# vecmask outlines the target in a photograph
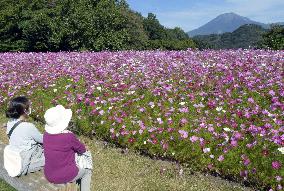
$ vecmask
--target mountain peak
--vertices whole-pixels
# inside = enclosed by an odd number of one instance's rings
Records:
[[[216,17],[216,19],[224,19],[229,20],[240,19],[250,21],[252,21],[246,17],[244,17],[232,12],[229,13],[224,13]]]
[[[265,24],[250,20],[249,18],[244,17],[232,12],[228,13],[224,13],[218,16],[204,25],[192,31],[188,32],[189,36],[203,35],[214,34],[221,34],[227,32],[232,32],[241,26],[245,24],[255,24],[263,26],[265,26]]]
[[[230,13],[225,13],[221,14],[218,16],[217,17],[231,16],[241,16],[233,12],[228,12]]]

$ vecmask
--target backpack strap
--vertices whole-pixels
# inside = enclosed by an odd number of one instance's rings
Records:
[[[8,138],[10,139],[11,135],[16,127],[21,123],[24,121],[19,120],[21,121],[16,122],[11,129],[8,134]]]

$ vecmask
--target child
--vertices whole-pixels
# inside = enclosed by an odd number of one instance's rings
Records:
[[[59,184],[77,181],[77,180],[81,179],[81,191],[90,191],[91,177],[92,173],[91,169],[80,167],[76,164],[75,157],[76,154],[82,154],[86,152],[86,148],[76,137],[72,132],[66,130],[70,121],[72,116],[72,111],[69,109],[65,109],[62,105],[58,105],[55,107],[53,107],[47,110],[44,116],[46,122],[45,129],[44,138],[43,136],[44,153],[46,161],[45,162],[44,173],[48,181],[53,182],[51,183]]]
[[[6,117],[10,119],[7,124],[7,130],[6,132],[8,136],[9,140],[9,146],[11,146],[20,152],[21,158],[21,169],[19,169],[20,173],[18,174],[14,174],[14,176],[18,176],[37,171],[42,169],[45,161],[44,157],[42,144],[43,142],[43,136],[33,124],[26,121],[31,111],[30,101],[24,96],[20,96],[11,100],[9,104],[8,108],[6,112]],[[12,164],[10,162],[9,165],[5,167],[9,174],[10,174],[8,169],[14,169],[10,166],[8,166]]]

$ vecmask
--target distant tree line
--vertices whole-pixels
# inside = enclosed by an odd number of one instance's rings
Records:
[[[258,25],[251,24],[247,24],[240,27],[236,30],[231,33],[227,32],[227,33],[220,34],[202,35],[193,37],[194,41],[199,49],[223,49],[252,48],[258,49],[261,48],[279,50],[284,50],[284,26],[276,25],[271,26],[270,30],[265,29]]]
[[[93,51],[110,50],[138,50],[153,49],[176,50],[181,50],[195,47],[195,44],[181,28],[169,29],[161,25],[155,15],[150,12],[146,18],[140,14],[131,10],[125,0],[22,0],[0,0],[0,51],[74,51],[89,50]]]
[[[284,25],[273,25],[270,30],[263,35],[263,39],[261,44],[260,47],[263,48],[268,48],[276,50],[284,50]]]

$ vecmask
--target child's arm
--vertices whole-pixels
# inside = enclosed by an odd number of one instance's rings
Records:
[[[76,153],[83,154],[85,151],[86,153],[86,149],[85,145],[80,142],[72,132],[71,141],[72,148]]]

